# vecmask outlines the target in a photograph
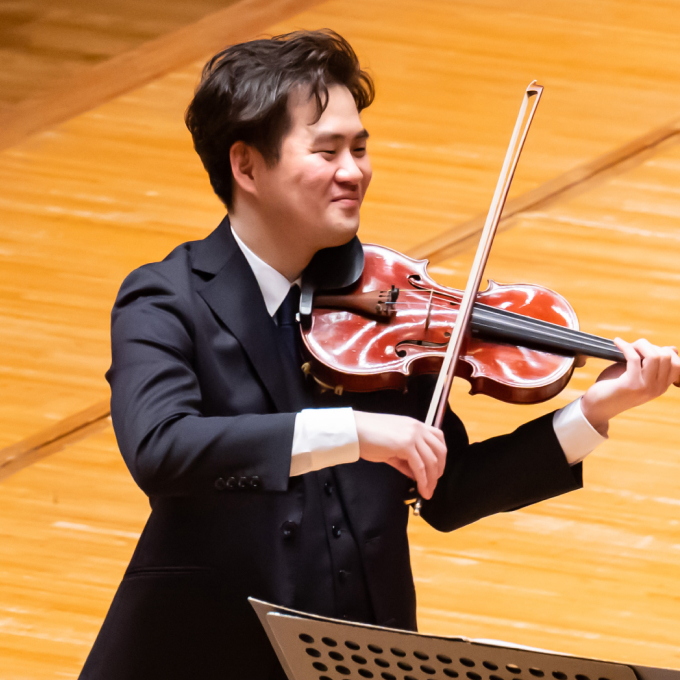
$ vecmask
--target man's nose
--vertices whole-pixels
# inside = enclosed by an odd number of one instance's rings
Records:
[[[357,164],[355,159],[350,151],[344,151],[341,156],[339,166],[336,174],[336,178],[338,182],[357,184],[361,182],[363,175],[362,171]]]

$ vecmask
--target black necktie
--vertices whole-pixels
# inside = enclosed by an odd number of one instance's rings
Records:
[[[294,284],[275,315],[278,328],[279,342],[290,394],[297,408],[303,408],[306,403],[306,393],[304,377],[301,368],[302,362],[300,330],[296,315],[299,310],[300,288]]]
[[[282,345],[287,358],[291,361],[298,371],[301,363],[299,347],[299,325],[296,319],[296,314],[299,310],[300,288],[296,285],[292,285],[286,297],[280,306],[275,315],[279,330],[280,341]]]

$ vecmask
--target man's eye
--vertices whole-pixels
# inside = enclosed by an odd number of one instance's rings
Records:
[[[354,152],[357,153],[362,153],[366,151],[366,147],[365,146],[363,147],[359,147],[354,149]]]
[[[335,150],[329,149],[325,149],[327,150],[320,150],[316,152],[318,153],[331,154],[331,155],[335,154]]]

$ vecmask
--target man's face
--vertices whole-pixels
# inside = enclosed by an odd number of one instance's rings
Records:
[[[372,176],[372,171],[366,145],[368,134],[363,127],[353,98],[348,89],[340,84],[329,87],[328,106],[318,121],[314,122],[317,113],[315,100],[307,99],[306,93],[291,97],[289,107],[292,122],[290,130],[282,141],[280,159],[276,165],[259,173],[258,193],[267,221],[285,233],[287,238],[302,244],[314,252],[326,247],[341,245],[349,241],[359,229],[360,207]]]

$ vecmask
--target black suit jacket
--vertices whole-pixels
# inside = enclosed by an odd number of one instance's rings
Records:
[[[286,530],[293,524],[304,532],[304,484],[289,475],[295,413],[286,386],[274,323],[267,311],[257,283],[225,220],[207,239],[178,246],[164,261],[136,269],[123,283],[112,314],[113,363],[107,377],[112,387],[112,417],[119,446],[133,478],[150,499],[152,512],[81,677],[95,679],[249,678],[255,680],[282,677],[280,668],[246,599],[250,595],[290,606],[301,583],[296,578],[300,542]],[[446,469],[433,498],[424,504],[423,517],[437,529],[449,531],[496,512],[509,510],[580,487],[580,466],[570,468],[556,439],[551,416],[540,418],[505,436],[470,445],[461,422],[449,410],[444,427],[449,452]],[[406,533],[408,510],[403,501],[413,483],[389,466],[361,461],[334,469],[339,489],[359,550],[377,624],[415,629],[415,598]],[[413,380],[406,395],[392,391],[359,395],[315,396],[317,406],[350,405],[357,409],[425,417],[433,380]]]

